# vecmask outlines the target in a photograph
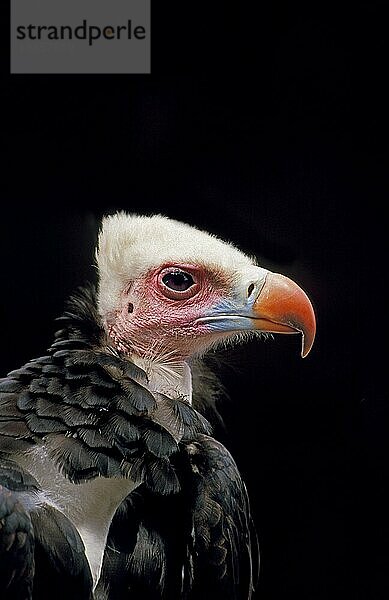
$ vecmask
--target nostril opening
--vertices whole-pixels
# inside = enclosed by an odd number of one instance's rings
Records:
[[[247,293],[248,298],[250,297],[253,292],[255,288],[255,285],[252,283],[251,283],[248,288]]]
[[[129,303],[128,306],[128,313],[132,313],[134,309],[134,307],[132,303]]]

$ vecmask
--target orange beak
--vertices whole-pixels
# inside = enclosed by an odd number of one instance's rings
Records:
[[[261,290],[252,307],[252,321],[255,329],[272,333],[302,333],[302,357],[306,357],[311,349],[315,338],[316,324],[314,310],[308,297],[302,289],[290,279],[280,274],[268,272]]]

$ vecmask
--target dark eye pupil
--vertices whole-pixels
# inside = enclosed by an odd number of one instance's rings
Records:
[[[164,275],[162,279],[163,283],[169,288],[175,291],[185,291],[191,287],[194,283],[194,281],[190,274],[183,272],[173,272]]]

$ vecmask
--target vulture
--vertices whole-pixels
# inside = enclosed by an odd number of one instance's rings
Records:
[[[273,333],[302,334],[302,357],[309,353],[315,337],[315,317],[311,302],[301,288],[287,277],[268,271],[231,244],[194,227],[160,215],[142,216],[121,212],[103,218],[96,251],[98,285],[81,288],[69,299],[47,354],[34,359],[0,380],[0,598],[22,600],[50,598],[86,600],[153,599],[251,599],[260,562],[246,487],[230,452],[214,436],[204,407],[214,407],[218,381],[205,365],[204,355],[219,346]]]

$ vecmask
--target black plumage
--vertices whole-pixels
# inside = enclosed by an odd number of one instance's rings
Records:
[[[253,582],[251,520],[246,490],[233,460],[225,448],[210,437],[211,429],[207,420],[183,399],[174,399],[148,391],[146,373],[110,346],[98,317],[94,289],[90,287],[78,292],[70,301],[64,314],[59,320],[60,328],[46,356],[32,360],[0,381],[0,449],[5,463],[0,472],[0,506],[8,506],[8,496],[15,499],[14,505],[5,509],[12,515],[16,505],[17,482],[30,477],[17,463],[17,457],[43,444],[51,459],[74,485],[98,477],[127,477],[140,485],[120,506],[113,520],[104,559],[101,579],[95,593],[96,598],[190,598],[250,598]],[[67,597],[91,599],[92,588],[91,576],[80,536],[68,518],[43,502],[31,502],[32,508],[21,508],[15,531],[22,531],[25,544],[14,548],[15,574],[14,585],[23,580],[26,590],[11,597],[40,599],[51,593],[63,598],[55,590],[64,580]],[[26,497],[37,493],[39,486],[31,478],[26,484]],[[2,553],[6,552],[8,530],[3,528],[0,534]],[[0,580],[0,591],[7,589],[7,579]]]
[[[134,364],[124,359],[112,348],[106,346],[105,334],[99,323],[95,307],[94,289],[89,288],[72,297],[65,315],[59,319],[62,326],[48,355],[30,362],[21,369],[14,371],[0,382],[0,434],[7,437],[7,446],[17,452],[20,448],[20,441],[25,440],[32,445],[43,438],[50,454],[59,466],[72,481],[79,482],[98,476],[124,476],[136,474],[136,481],[140,477],[148,477],[148,469],[154,470],[157,463],[161,461],[161,472],[169,472],[170,466],[165,460],[178,449],[174,433],[179,433],[181,437],[190,436],[194,429],[198,432],[210,432],[210,427],[206,420],[183,401],[170,399],[160,394],[157,399],[141,384],[147,381],[146,374]],[[164,483],[160,478],[161,492],[169,493],[172,480],[170,473]],[[96,431],[100,439],[99,445],[95,443]]]
[[[149,600],[182,598],[187,600],[224,598],[228,600],[243,600],[251,597],[258,572],[259,562],[256,536],[250,514],[247,492],[234,461],[224,446],[209,436],[200,433],[190,441],[180,443],[180,451],[173,459],[179,477],[180,491],[173,496],[161,497],[143,484],[127,498],[118,509],[111,526],[104,558],[102,574],[95,598],[118,600],[135,597]]]
[[[55,595],[56,600],[67,600],[72,597],[78,600],[92,600],[93,596],[92,589],[92,578],[84,551],[84,546],[79,534],[70,521],[60,512],[49,506],[43,506],[30,514],[34,531],[35,545],[35,567],[33,591],[33,598],[51,598]]]
[[[11,600],[11,598],[17,598],[21,600],[29,600],[32,596],[35,560],[34,555],[34,535],[30,516],[18,497],[18,492],[23,491],[28,487],[35,487],[36,482],[26,474],[14,468],[11,461],[0,459],[0,517],[0,584],[1,598],[5,600]]]
[[[62,513],[50,506],[38,506],[37,496],[41,490],[36,480],[22,469],[16,462],[0,457],[0,479],[3,485],[0,485],[0,590],[2,600],[26,600],[51,598],[54,594],[58,600],[66,600],[71,597],[81,600],[92,600],[92,582],[90,570],[85,556],[83,543],[77,531],[70,521]],[[34,505],[34,510],[28,510]]]

